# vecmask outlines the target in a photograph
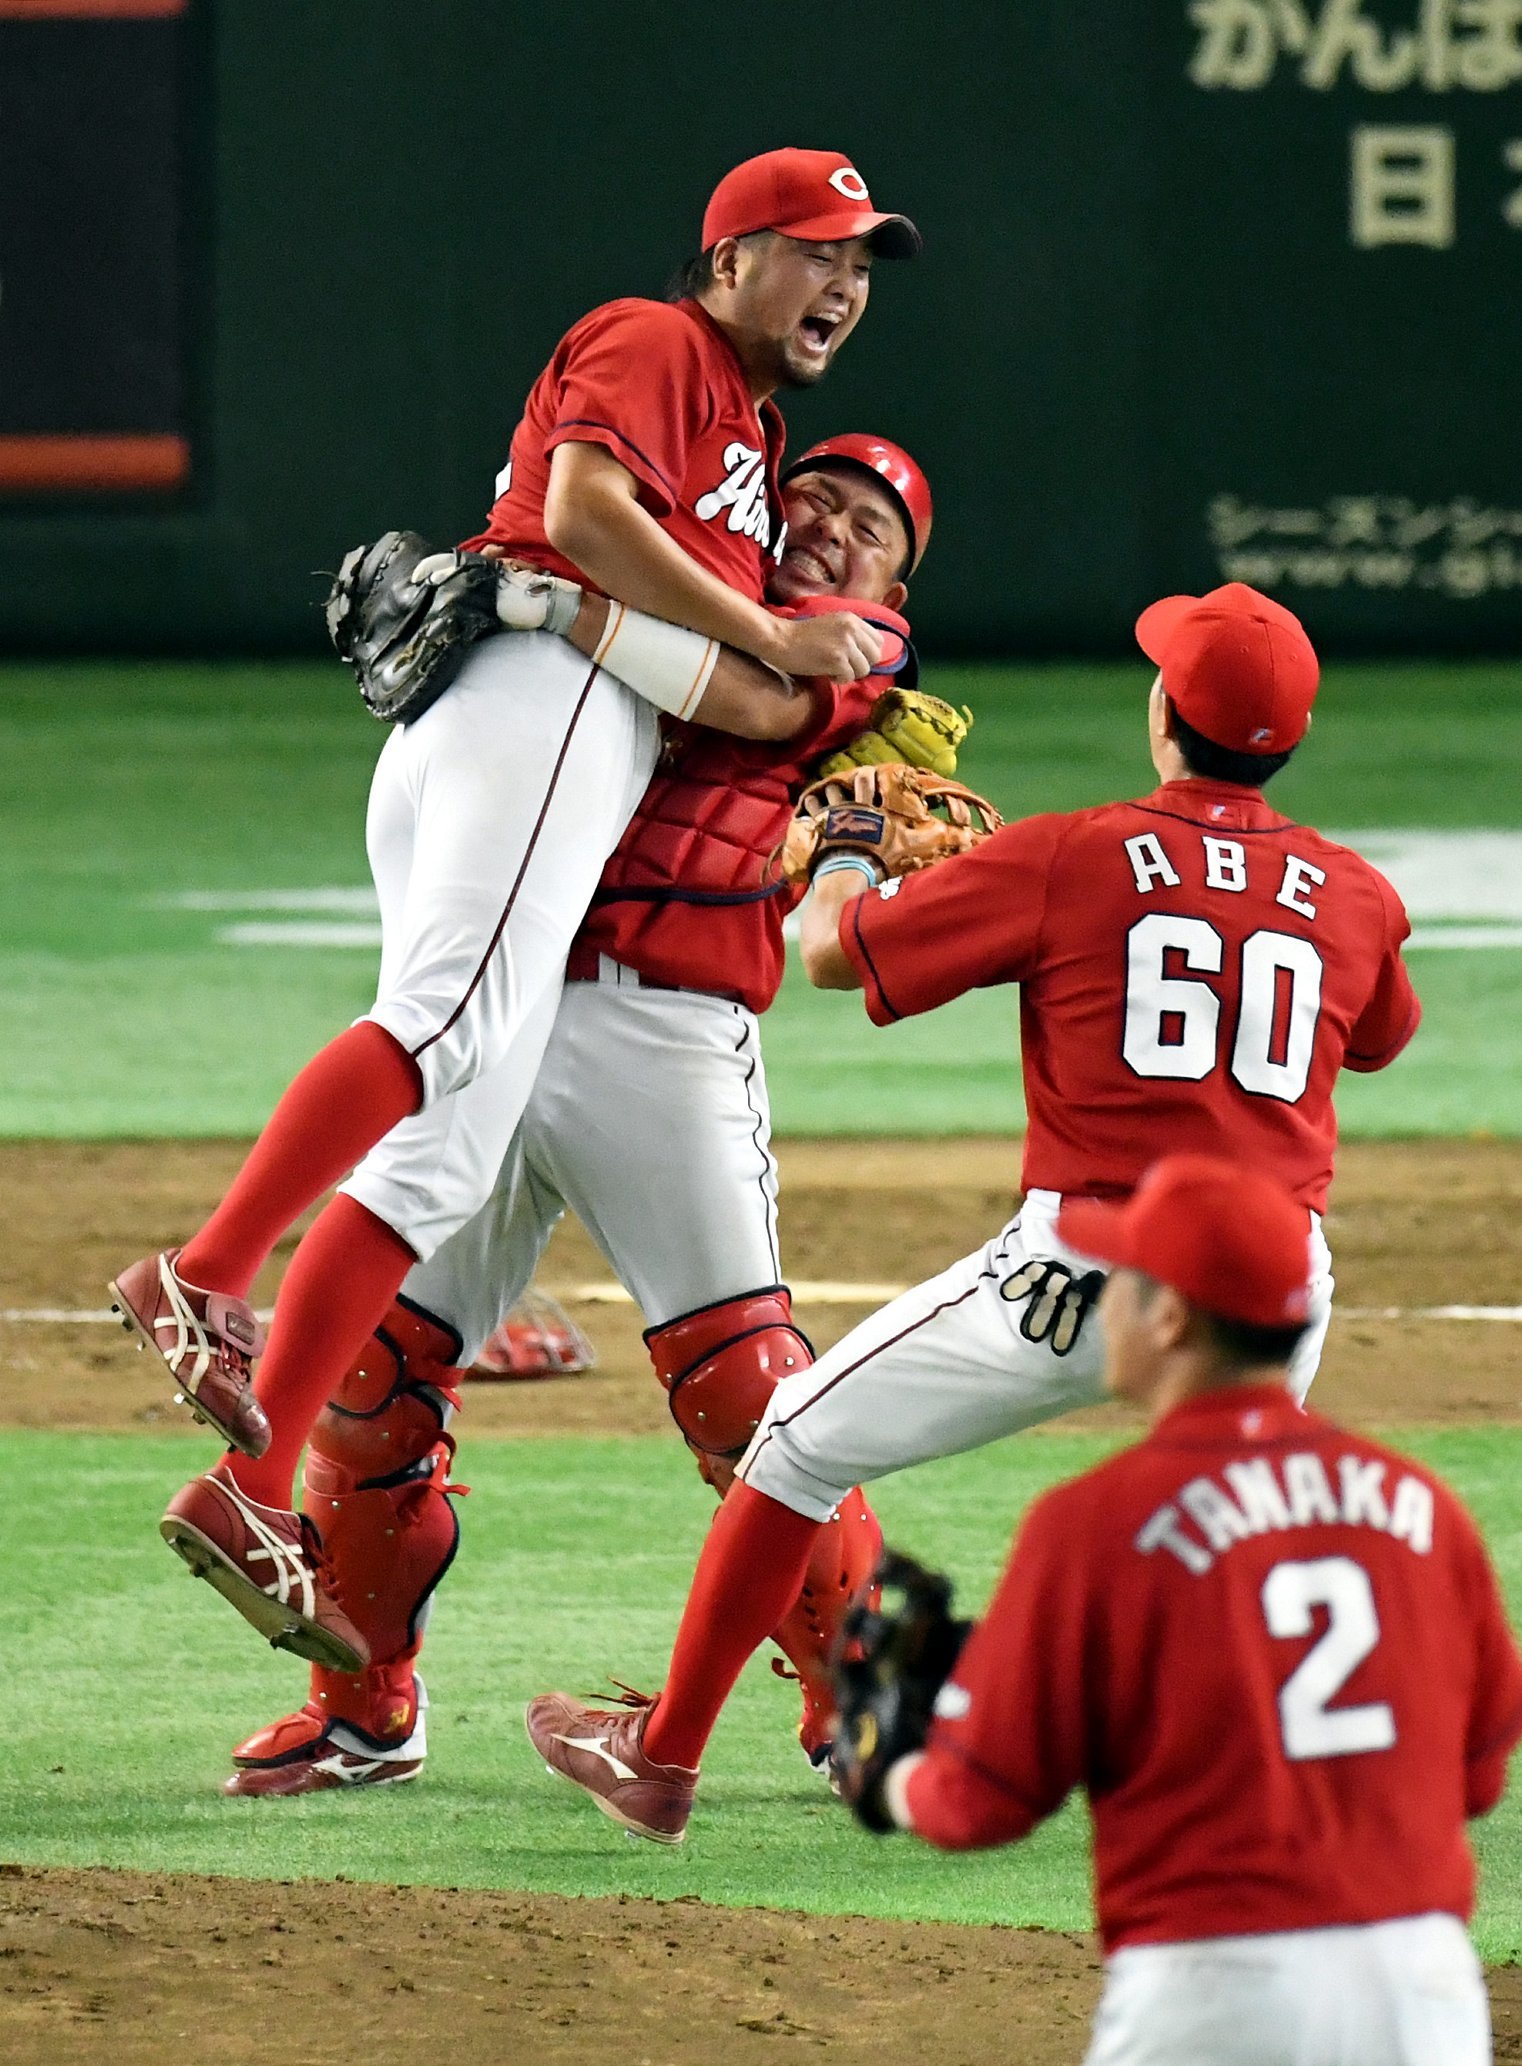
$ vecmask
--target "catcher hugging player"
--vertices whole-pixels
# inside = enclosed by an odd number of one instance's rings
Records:
[[[764,584],[784,545],[776,472],[783,432],[773,393],[820,379],[866,309],[873,258],[910,258],[920,241],[908,219],[874,210],[863,177],[840,153],[784,150],[747,161],[722,179],[708,204],[690,292],[676,302],[614,301],[573,325],[529,395],[482,545],[499,546],[537,571],[502,571],[476,554],[433,556],[426,580],[411,580],[425,555],[403,537],[347,561],[330,608],[336,636],[358,635],[378,661],[376,704],[401,720],[377,762],[366,833],[384,927],[378,999],[294,1079],[223,1202],[186,1246],[132,1264],[111,1286],[125,1325],[164,1359],[194,1410],[226,1436],[234,1451],[177,1495],[161,1526],[170,1545],[267,1636],[337,1670],[361,1671],[368,1646],[330,1590],[318,1529],[290,1509],[294,1469],[314,1421],[395,1300],[406,1273],[486,1203],[529,1099],[571,940],[656,764],[658,708],[760,738],[791,739],[814,721],[812,679],[859,680],[883,659],[884,637],[850,610],[786,617],[763,606]],[[263,1347],[246,1292],[290,1222],[358,1164],[350,1186],[322,1210],[286,1272],[255,1382],[250,1361]],[[560,636],[583,611],[582,583],[611,597],[591,664]],[[440,658],[424,619],[474,644]],[[373,1193],[398,1201],[390,1219],[364,1201]],[[531,635],[488,638],[500,623]]]
[[[305,1465],[304,1502],[370,1661],[359,1673],[313,1665],[309,1703],[238,1745],[229,1793],[279,1795],[412,1778],[426,1755],[425,1693],[417,1668],[427,1608],[456,1548],[457,1524],[446,1486],[458,1372],[528,1280],[568,1202],[644,1312],[653,1364],[703,1476],[722,1496],[777,1377],[808,1366],[812,1351],[793,1323],[776,1242],[776,1176],[757,1019],[775,997],[783,971],[782,919],[800,894],[772,869],[807,763],[918,759],[949,767],[966,722],[913,688],[903,580],[924,554],[933,515],[928,482],[907,453],[880,438],[852,435],[828,439],[796,460],[783,480],[788,543],[768,590],[779,608],[818,609],[847,596],[893,639],[897,685],[884,693],[882,677],[818,686],[814,724],[794,743],[763,748],[680,727],[613,856],[571,951],[565,990],[546,998],[535,1087],[486,1206],[404,1279],[400,1296],[317,1421]],[[829,1658],[851,1598],[869,1584],[882,1538],[865,1500],[851,1489],[821,1532],[798,1591],[771,1633],[803,1684],[802,1745],[816,1765],[828,1756],[833,1710]],[[371,1163],[354,1193],[391,1224],[408,1227],[406,1188],[379,1189]]]
[[[1291,612],[1240,583],[1197,597],[1167,597],[1141,615],[1137,639],[1157,669],[1145,715],[1158,789],[1136,801],[1028,819],[990,832],[962,826],[937,865],[929,827],[844,792],[806,798],[789,865],[814,879],[801,919],[804,964],[818,986],[861,990],[877,1024],[931,1009],[977,985],[1018,983],[1027,1121],[1021,1211],[985,1247],[891,1303],[774,1391],[701,1554],[662,1693],[621,1711],[600,1710],[556,1692],[530,1704],[528,1733],[552,1770],[577,1783],[615,1820],[660,1842],[681,1841],[692,1809],[703,1745],[745,1661],[794,1597],[823,1521],[849,1488],[920,1461],[977,1446],[1099,1398],[1100,1348],[1088,1318],[1104,1272],[1057,1225],[1064,1198],[1125,1198],[1165,1149],[1224,1152],[1286,1185],[1301,1217],[1307,1324],[1287,1367],[1296,1399],[1310,1387],[1328,1325],[1333,1281],[1321,1222],[1336,1142],[1331,1090],[1340,1068],[1382,1069],[1412,1038],[1421,1015],[1399,950],[1410,928],[1396,891],[1359,855],[1276,813],[1261,793],[1304,738],[1320,672],[1309,638]]]
[[[884,1569],[892,1610],[852,1618],[864,1654],[842,1673],[840,1783],[864,1823],[880,1832],[902,1826],[952,1851],[1015,1841],[1082,1785],[1092,1802],[1096,1906],[1107,1971],[1087,2066],[1481,2066],[1492,2057],[1485,1984],[1465,1931],[1475,1883],[1463,1822],[1496,1806],[1522,1725],[1522,1668],[1481,1538],[1459,1501],[1418,1463],[1295,1407],[1290,1365],[1306,1321],[1305,1211],[1281,1182],[1210,1155],[1161,1160],[1125,1205],[1080,1199],[1062,1209],[1058,1238],[1113,1269],[1101,1302],[1107,1390],[1143,1409],[1152,1427],[1144,1440],[1033,1504],[983,1623],[972,1632],[949,1616],[949,1585],[901,1558]]]

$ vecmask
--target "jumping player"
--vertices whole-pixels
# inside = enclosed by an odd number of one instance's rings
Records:
[[[874,210],[860,175],[839,153],[782,151],[748,161],[722,180],[705,213],[699,293],[675,304],[615,301],[572,328],[531,392],[484,542],[621,599],[592,669],[555,636],[482,640],[449,693],[386,743],[372,790],[367,836],[384,926],[379,996],[369,1015],[327,1047],[293,1082],[223,1203],[183,1250],[134,1264],[111,1287],[126,1324],[162,1355],[194,1404],[239,1450],[178,1494],[162,1526],[169,1543],[266,1633],[338,1668],[363,1663],[364,1643],[322,1583],[320,1541],[289,1507],[293,1471],[313,1420],[393,1299],[417,1252],[393,1225],[347,1194],[323,1210],[288,1269],[255,1386],[247,1382],[258,1339],[246,1294],[256,1272],[290,1222],[396,1128],[425,1197],[449,1136],[469,1125],[481,1152],[434,1217],[438,1240],[483,1204],[528,1098],[541,1045],[525,1034],[561,980],[568,944],[655,764],[655,714],[623,685],[619,645],[639,643],[638,613],[649,610],[756,657],[758,719],[735,727],[773,737],[805,722],[782,676],[863,676],[881,653],[879,636],[851,613],[785,620],[762,607],[763,582],[783,543],[775,470],[783,433],[772,393],[819,380],[865,310],[872,256],[912,256],[920,240],[909,222]],[[706,682],[720,650],[715,642],[682,695]],[[468,1119],[453,1102],[474,1093]]]
[[[1152,1432],[1137,1445],[1039,1499],[1027,1515],[997,1594],[941,1689],[927,1746],[872,1776],[880,1815],[952,1851],[1014,1841],[1082,1785],[1092,1800],[1096,1903],[1107,1971],[1087,2066],[1292,2066],[1310,2060],[1369,2066],[1482,2066],[1491,2056],[1486,1988],[1466,1932],[1475,1881],[1463,1820],[1495,1808],[1522,1725],[1522,1668],[1483,1543],[1459,1501],[1420,1464],[1295,1407],[1289,1365],[1305,1315],[1304,1209],[1280,1183],[1212,1157],[1165,1159],[1123,1207],[1083,1199],[1063,1208],[1057,1231],[1067,1247],[1113,1266],[1101,1303],[1108,1390],[1145,1410]]]
[[[458,1371],[532,1272],[568,1201],[644,1312],[651,1358],[703,1476],[722,1496],[777,1378],[808,1365],[812,1350],[793,1324],[777,1246],[775,1165],[757,1017],[774,999],[784,970],[783,917],[796,899],[767,863],[783,836],[806,765],[859,738],[883,682],[876,676],[820,690],[813,729],[784,748],[759,747],[688,729],[669,740],[667,754],[607,868],[575,946],[529,1106],[487,1207],[406,1277],[399,1297],[312,1430],[303,1495],[371,1659],[362,1673],[313,1666],[308,1704],[239,1744],[228,1792],[274,1796],[411,1779],[426,1757],[426,1696],[417,1668],[429,1602],[455,1551],[459,1528],[445,1489]],[[851,598],[884,632],[905,632],[906,579],[924,554],[933,516],[928,481],[906,452],[879,437],[829,438],[794,462],[783,481],[788,543],[768,589],[778,607],[813,608]],[[771,1633],[803,1684],[802,1746],[816,1764],[827,1756],[834,1712],[828,1664],[845,1608],[872,1574],[882,1538],[868,1506],[854,1488],[821,1532],[798,1594]],[[385,1173],[383,1149],[349,1188],[423,1253],[428,1231],[409,1222],[410,1187]]]
[[[1055,1227],[1063,1196],[1125,1197],[1163,1148],[1223,1151],[1284,1181],[1304,1212],[1310,1321],[1290,1368],[1297,1397],[1310,1386],[1328,1323],[1333,1280],[1321,1223],[1336,1138],[1331,1093],[1339,1068],[1381,1069],[1413,1036],[1420,1014],[1399,950],[1410,927],[1394,889],[1361,857],[1274,812],[1260,792],[1305,735],[1318,679],[1316,656],[1296,617],[1254,590],[1233,583],[1203,598],[1169,597],[1142,614],[1137,638],[1159,669],[1148,704],[1149,741],[1161,787],[1139,801],[1023,820],[925,873],[867,888],[878,871],[867,857],[829,856],[802,911],[804,961],[816,985],[865,989],[868,1013],[880,1025],[939,1005],[977,985],[1020,983],[1023,1073],[1028,1115],[1021,1212],[983,1249],[888,1305],[774,1394],[702,1554],[660,1700],[615,1716],[553,1694],[530,1705],[529,1733],[549,1763],[644,1835],[678,1842],[688,1820],[702,1747],[743,1663],[793,1594],[820,1522],[848,1487],[914,1463],[977,1446],[1098,1398],[1099,1345],[1083,1318],[1102,1279]]]

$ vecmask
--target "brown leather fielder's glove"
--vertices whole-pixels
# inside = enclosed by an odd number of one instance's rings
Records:
[[[939,1692],[955,1664],[972,1625],[951,1615],[952,1588],[949,1579],[890,1549],[886,1550],[875,1574],[883,1595],[880,1608],[858,1600],[844,1621],[840,1648],[834,1661],[834,1684],[839,1725],[831,1766],[841,1796],[866,1828],[882,1835],[894,1827],[881,1791],[888,1770],[898,1759],[924,1747]]]
[[[861,767],[817,781],[803,791],[781,851],[780,872],[789,883],[806,884],[818,864],[830,853],[857,853],[874,861],[885,879],[921,870],[979,843],[1003,824],[1002,817],[986,800],[966,786],[923,769],[893,763]]]

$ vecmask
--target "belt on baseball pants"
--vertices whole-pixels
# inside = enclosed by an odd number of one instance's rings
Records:
[[[573,944],[567,960],[565,979],[567,983],[591,982],[610,987],[632,988],[713,997],[722,994],[694,987],[655,983],[644,977],[635,969],[598,950],[589,943],[578,940]]]

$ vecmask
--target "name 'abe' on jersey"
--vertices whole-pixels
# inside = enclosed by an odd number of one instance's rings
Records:
[[[1410,925],[1395,889],[1360,855],[1275,812],[1257,791],[1195,779],[1168,783],[1147,798],[1010,824],[971,852],[847,902],[839,942],[863,980],[868,1012],[879,1025],[934,1008],[971,988],[1009,982],[1020,984],[1022,1065],[1028,1113],[1023,1186],[1096,1195],[1130,1191],[1161,1152],[1202,1152],[1241,1158],[1281,1181],[1302,1204],[1322,1211],[1331,1177],[1336,1134],[1331,1092],[1341,1067],[1371,1072],[1390,1063],[1415,1033],[1421,1013],[1400,953]]]
[[[753,601],[761,601],[765,580],[781,555],[786,527],[776,475],[785,437],[782,419],[772,402],[755,406],[733,346],[696,300],[660,303],[629,297],[596,308],[569,330],[529,394],[486,530],[465,546],[473,551],[492,543],[559,576],[587,584],[587,576],[554,549],[544,529],[544,509],[551,455],[561,443],[598,443],[635,477],[639,501],[695,562]]]

